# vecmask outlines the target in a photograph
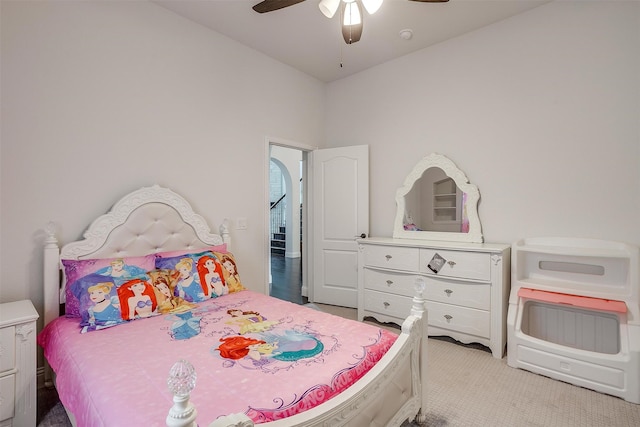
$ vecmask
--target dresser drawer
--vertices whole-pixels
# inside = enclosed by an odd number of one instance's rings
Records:
[[[364,285],[365,289],[370,289],[409,297],[413,297],[415,293],[414,285],[417,275],[414,274],[390,271],[377,270],[368,268],[363,268],[364,278]]]
[[[364,257],[364,265],[399,270],[413,271],[417,272],[419,268],[420,258],[418,248],[399,247],[387,246],[378,246],[364,245],[363,249]]]
[[[486,338],[490,338],[490,312],[486,311],[427,301],[428,319],[429,326],[456,331],[480,337]]]
[[[420,251],[420,272],[428,275],[435,276],[453,277],[486,281],[490,281],[491,277],[490,254],[486,253],[454,251],[431,249],[422,248]],[[434,273],[428,266],[437,254],[444,259],[444,264],[438,272]]]
[[[15,375],[13,374],[4,377],[0,377],[0,421],[3,421],[13,417],[15,408],[14,409],[15,391]]]
[[[464,282],[446,279],[439,279],[427,277],[425,281],[426,285],[424,295],[427,300],[467,307],[485,310],[490,310],[491,286],[487,283]]]
[[[398,318],[403,320],[409,315],[412,305],[412,298],[369,290],[365,290],[364,295],[364,308],[366,311],[370,311]]]
[[[13,369],[16,366],[15,361],[15,327],[11,326],[0,329],[0,373]]]

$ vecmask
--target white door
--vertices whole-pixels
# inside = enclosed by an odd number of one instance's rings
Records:
[[[314,302],[350,307],[357,307],[357,287],[358,279],[357,262],[358,256],[356,239],[362,235],[368,235],[369,223],[369,184],[368,145],[313,150],[313,298]]]

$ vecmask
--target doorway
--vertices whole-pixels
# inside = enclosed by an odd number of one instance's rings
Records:
[[[306,231],[305,198],[306,152],[300,148],[269,142],[269,149],[269,220],[268,226],[269,238],[269,295],[297,304],[304,304],[308,302],[305,284],[304,253]]]
[[[287,286],[298,296],[295,300],[285,293],[281,298],[297,303],[316,302],[352,307],[356,307],[358,281],[357,272],[357,251],[356,238],[363,234],[368,236],[368,145],[322,149],[293,142],[267,138],[265,146],[265,247],[267,251],[267,264],[265,293],[278,297],[276,290],[281,286]],[[289,268],[293,254],[297,249],[290,251],[285,248],[285,258],[277,258],[271,254],[270,197],[270,179],[272,151],[287,147],[298,156],[299,167],[285,168],[289,171],[297,171],[293,175],[289,172],[291,183],[287,188],[286,180],[283,188],[291,194],[298,194],[296,180],[301,178],[299,190],[299,202],[288,202],[291,218],[287,224],[298,223],[298,214],[300,230],[290,248],[299,248],[299,271]],[[291,287],[292,274],[298,274],[301,280]],[[277,271],[277,265],[281,265],[283,270]],[[272,261],[276,267],[272,270]]]

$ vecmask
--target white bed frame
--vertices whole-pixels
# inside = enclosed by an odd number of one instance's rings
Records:
[[[66,244],[59,250],[53,223],[48,225],[44,253],[44,269],[45,325],[59,316],[60,304],[64,302],[64,292],[60,286],[61,259],[82,259],[138,256],[158,252],[199,248],[231,242],[225,220],[220,228],[220,234],[212,234],[204,218],[194,212],[186,200],[171,190],[156,185],[139,189],[125,196],[113,206],[109,212],[97,218],[84,233],[84,239]],[[374,367],[351,387],[330,400],[302,413],[282,420],[261,424],[265,427],[320,426],[365,426],[376,425],[399,426],[406,420],[425,421],[427,364],[427,315],[421,288],[417,285],[411,313],[402,324],[401,334],[391,348]],[[167,425],[173,427],[195,426],[196,410],[189,401],[189,396],[174,396],[174,407],[168,408]],[[253,427],[252,421],[243,414],[232,414],[213,421],[210,427]],[[46,368],[45,381],[52,383],[51,370]],[[74,422],[73,413],[69,417]]]

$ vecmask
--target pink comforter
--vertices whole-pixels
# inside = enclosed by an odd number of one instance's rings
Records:
[[[280,419],[313,407],[332,397],[352,384],[369,370],[394,343],[396,335],[383,329],[320,312],[249,291],[243,291],[207,301],[187,313],[162,315],[84,334],[80,334],[79,319],[59,318],[47,326],[38,337],[38,342],[44,349],[46,358],[57,375],[57,386],[61,401],[75,416],[79,426],[122,426],[126,425],[163,426],[173,399],[166,385],[169,368],[180,359],[186,359],[196,367],[197,381],[191,398],[197,409],[199,424],[205,426],[221,415],[240,412],[247,414],[257,423]]]

